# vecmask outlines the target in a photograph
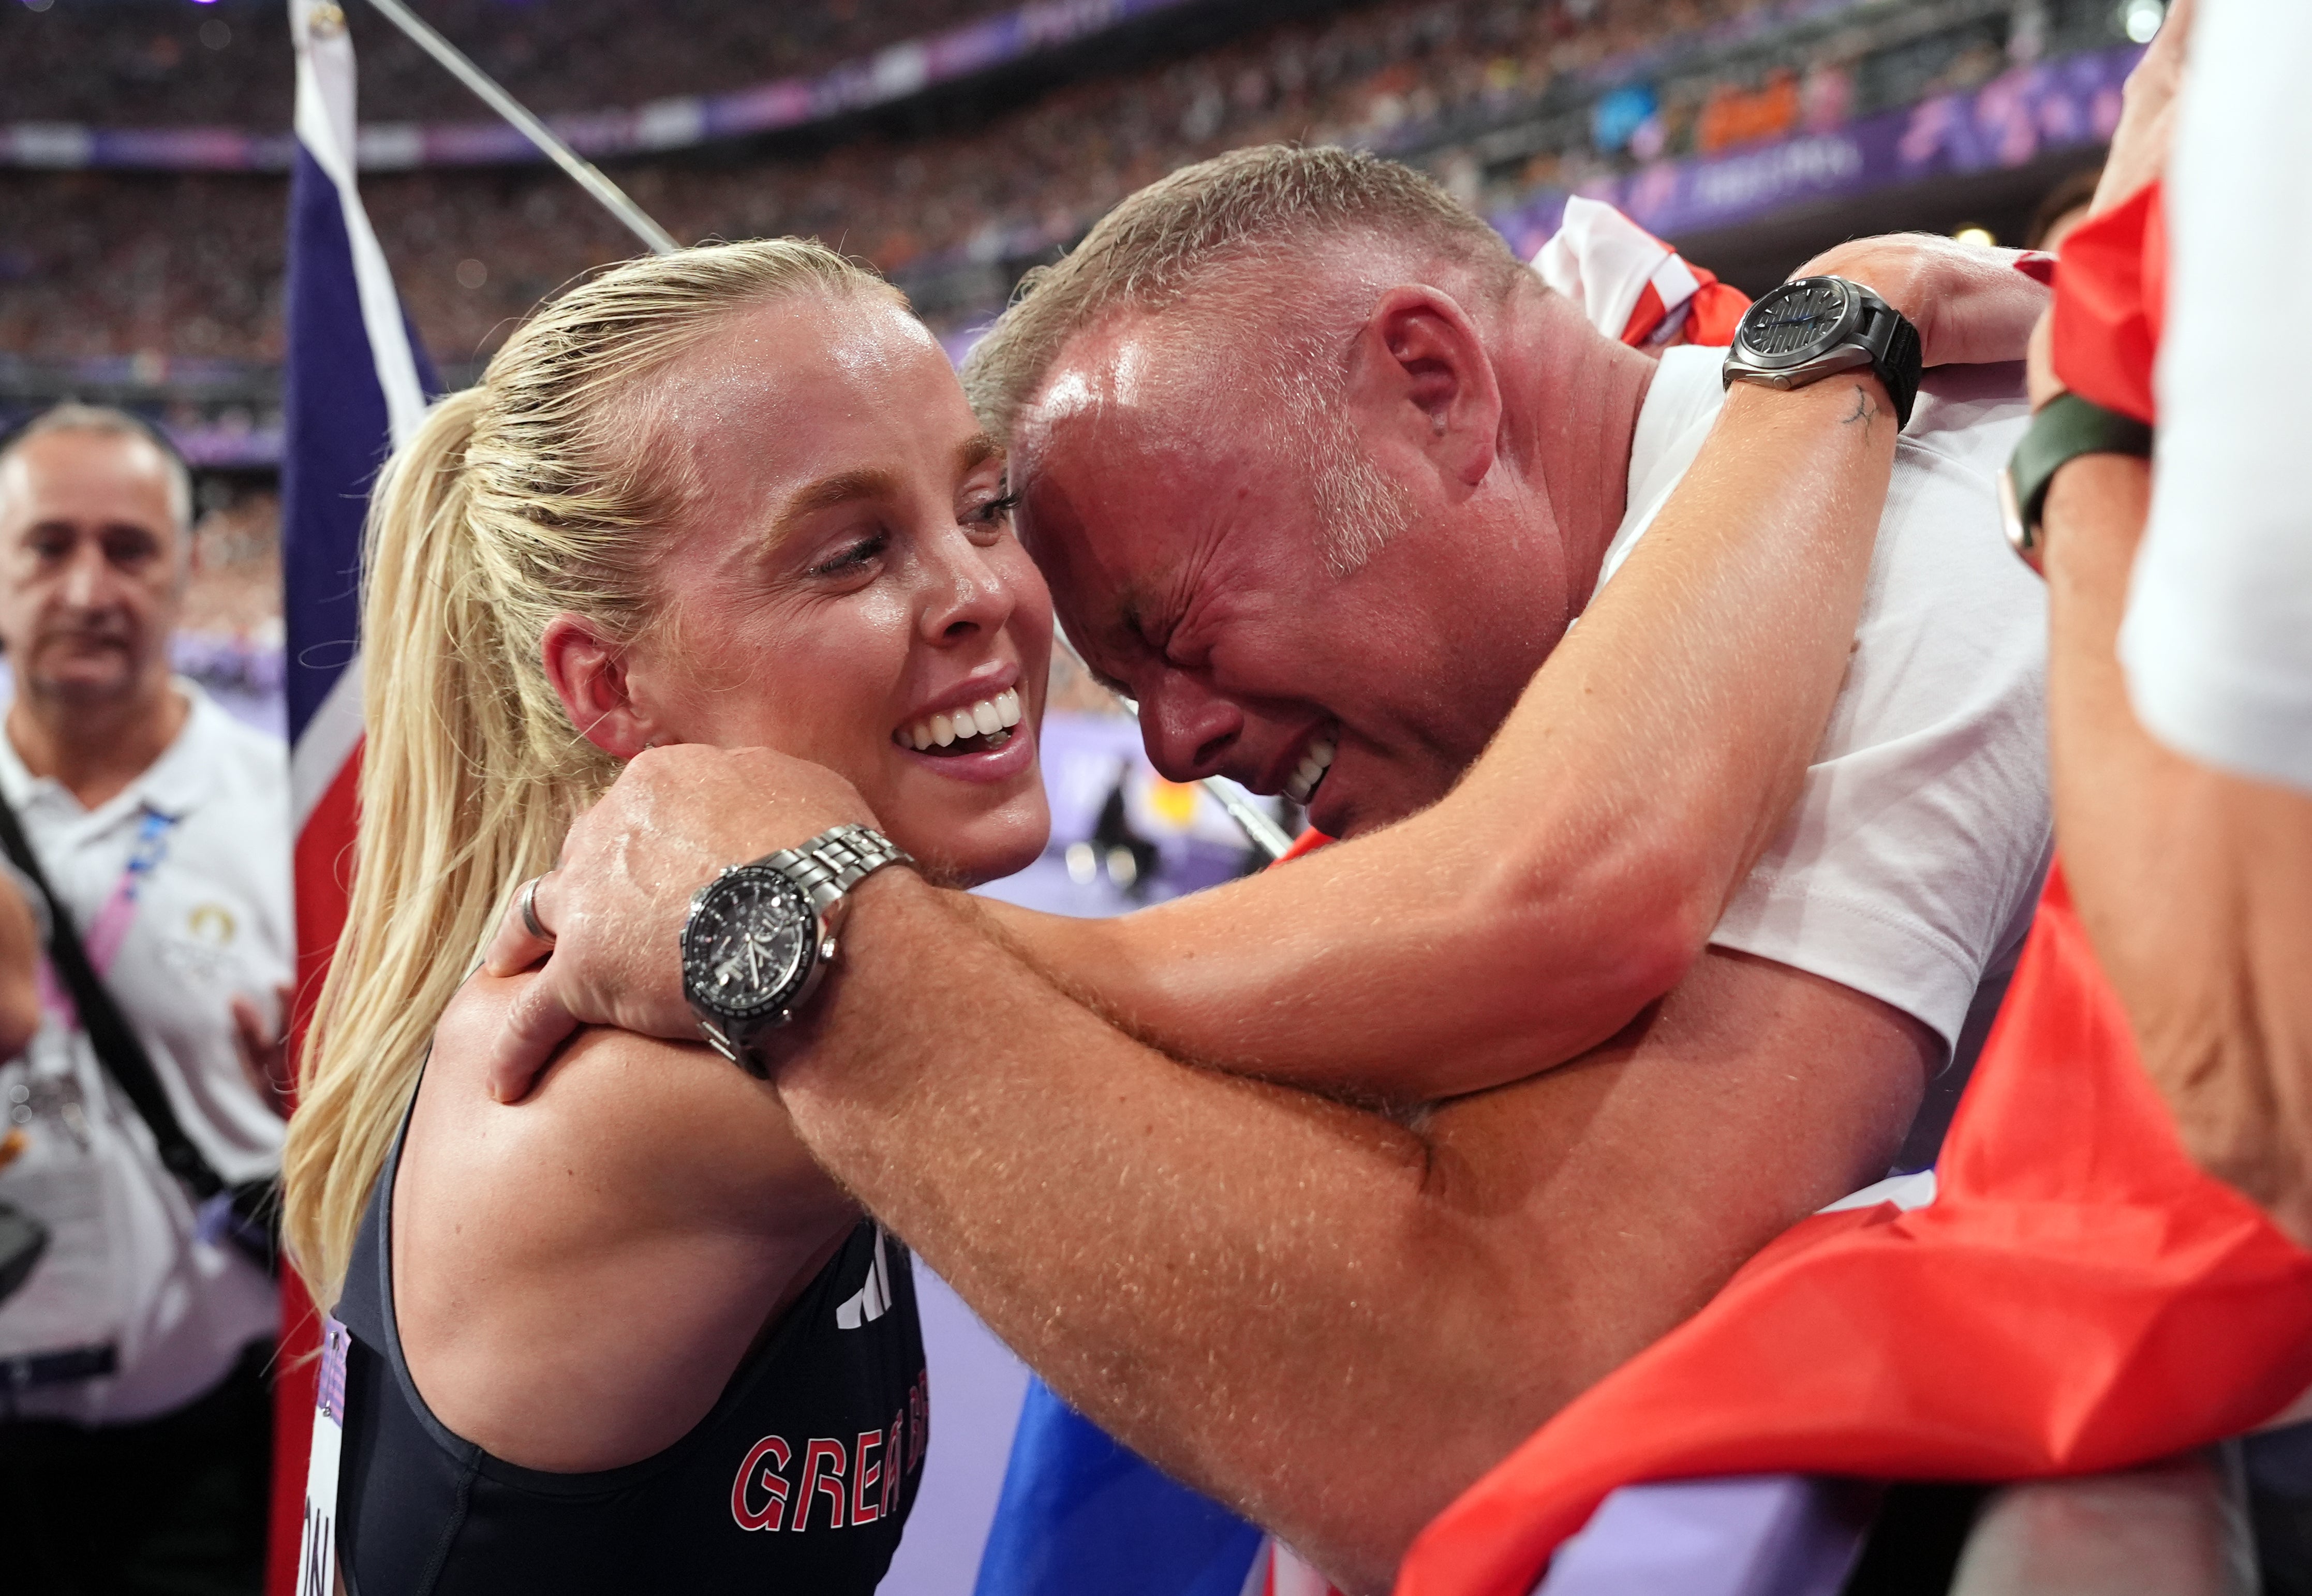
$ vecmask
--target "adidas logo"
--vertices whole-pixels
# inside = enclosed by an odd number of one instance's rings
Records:
[[[836,1316],[838,1329],[857,1329],[883,1317],[892,1307],[892,1294],[883,1226],[876,1224],[874,1250],[865,1282],[860,1291],[836,1306]]]

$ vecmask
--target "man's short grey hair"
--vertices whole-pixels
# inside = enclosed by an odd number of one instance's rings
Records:
[[[1126,197],[1058,263],[1029,271],[1003,313],[967,357],[961,376],[976,413],[992,435],[1009,442],[1017,419],[1070,339],[1115,311],[1166,310],[1207,287],[1257,300],[1286,323],[1269,327],[1262,346],[1244,351],[1283,400],[1274,417],[1307,460],[1330,563],[1343,574],[1360,566],[1407,518],[1401,494],[1366,459],[1338,405],[1350,329],[1326,324],[1324,308],[1305,304],[1291,265],[1321,247],[1362,236],[1443,256],[1475,272],[1485,292],[1501,295],[1531,276],[1495,231],[1421,172],[1360,151],[1272,145],[1239,150],[1180,170]]]
[[[179,531],[189,530],[192,519],[193,495],[190,470],[181,453],[157,426],[131,412],[113,407],[68,401],[49,408],[19,429],[0,446],[0,465],[36,437],[57,433],[73,432],[132,438],[149,443],[161,456],[168,471],[170,508]]]

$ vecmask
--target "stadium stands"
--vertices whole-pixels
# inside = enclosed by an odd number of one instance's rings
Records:
[[[677,94],[708,92],[823,68],[1003,7],[1003,0],[845,0],[810,5],[731,5],[716,0],[654,0],[645,8],[617,0],[424,0],[416,8],[535,110],[565,113]],[[12,120],[148,125],[215,123],[286,127],[291,104],[287,10],[271,0],[22,0],[0,11],[0,59],[9,63],[5,116]],[[477,112],[470,96],[382,19],[356,4],[346,8],[362,68],[362,110],[372,119],[470,119]],[[636,26],[647,27],[648,43],[637,48]]]
[[[1022,57],[964,84],[808,127],[614,164],[614,175],[679,238],[810,232],[871,259],[906,286],[935,324],[964,329],[993,311],[1023,267],[1064,245],[1119,197],[1166,171],[1222,148],[1275,137],[1362,145],[1420,162],[1512,232],[1546,231],[1564,190],[1606,189],[1636,209],[1673,175],[1759,151],[1785,152],[1783,180],[1826,163],[1848,189],[1940,166],[2016,165],[2109,131],[2091,101],[2116,84],[2125,49],[2106,0],[1384,0],[1333,6],[1178,4],[1057,62]],[[269,173],[25,170],[0,170],[0,204],[16,224],[0,241],[0,408],[22,408],[67,390],[161,405],[204,447],[262,459],[267,381],[278,354],[283,180]],[[670,91],[720,92],[778,73],[831,71],[901,37],[996,13],[968,0],[878,0],[776,12],[808,20],[773,39],[754,8],[680,0],[646,8],[600,0],[429,0],[425,11],[543,110],[630,105]],[[286,118],[289,57],[271,5],[254,0],[53,0],[39,13],[21,1],[0,10],[0,75],[8,110],[157,123],[229,117],[275,131]],[[579,270],[632,252],[633,240],[552,169],[535,163],[372,172],[363,189],[419,331],[449,373],[469,371],[508,323]],[[2019,162],[2006,147],[1877,170],[1833,136],[1902,111],[1906,151],[1934,133],[1928,114],[1971,91],[2033,123]],[[355,4],[365,117],[474,117],[474,102]],[[2103,52],[2060,118],[2025,93],[2033,62]],[[1712,190],[1749,220],[1806,188],[1741,167]],[[232,31],[222,50],[198,43],[210,22]]]

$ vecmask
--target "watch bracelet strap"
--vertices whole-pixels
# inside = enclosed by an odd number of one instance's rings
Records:
[[[1886,312],[1895,320],[1886,355],[1873,364],[1896,408],[1899,430],[1908,426],[1922,376],[1922,344],[1916,328],[1908,318],[1888,306]]]
[[[2037,548],[2044,500],[2058,469],[2071,460],[2088,453],[2116,453],[2148,459],[2152,452],[2154,429],[2146,423],[2067,391],[2049,400],[2036,415],[2010,460],[2009,472],[2019,522],[2018,550],[2028,559]]]
[[[855,823],[836,826],[793,849],[779,851],[756,863],[775,869],[805,890],[821,911],[876,870],[896,864],[913,864],[913,857],[874,829]]]

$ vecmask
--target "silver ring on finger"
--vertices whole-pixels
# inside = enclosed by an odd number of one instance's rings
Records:
[[[538,889],[544,878],[543,874],[530,879],[522,885],[516,897],[522,924],[526,931],[534,938],[550,947],[556,943],[556,935],[541,923],[536,912],[535,900]]]

